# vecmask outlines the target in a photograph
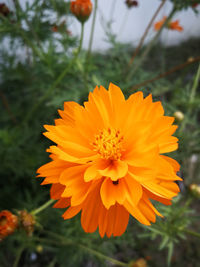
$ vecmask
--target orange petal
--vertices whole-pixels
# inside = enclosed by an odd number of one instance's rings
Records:
[[[127,194],[126,195],[126,199],[131,203],[136,206],[141,198],[143,193],[142,188],[142,187],[131,175],[127,175],[124,179],[125,181]]]
[[[99,210],[101,205],[101,201],[99,193],[99,185],[97,185],[95,189],[89,194],[84,204],[83,209],[81,215],[81,224],[85,232],[90,233],[94,232],[97,228],[98,224]]]
[[[65,188],[66,187],[58,183],[57,184],[53,184],[51,187],[50,191],[50,195],[51,199],[57,199],[61,198],[61,194],[62,194]]]
[[[150,222],[149,221],[140,210],[138,207],[134,206],[127,201],[125,201],[124,204],[124,206],[129,213],[134,217],[141,223],[145,225],[150,225]]]
[[[110,162],[109,166],[105,169],[103,170],[99,170],[99,173],[103,176],[110,177],[113,181],[117,181],[119,178],[123,177],[127,174],[128,168],[128,167],[127,163],[119,160],[114,160],[116,161],[110,161]]]
[[[123,179],[119,179],[117,182],[117,184],[113,184],[112,180],[109,178],[105,178],[101,186],[100,193],[102,201],[107,210],[108,209],[117,202],[121,204],[124,202],[126,195],[126,188]]]
[[[125,231],[127,227],[129,219],[129,214],[126,209],[122,206],[118,204],[116,204],[115,207],[116,211],[115,220],[113,228],[113,236],[121,236]]]
[[[71,204],[70,199],[71,198],[62,198],[60,199],[55,203],[53,207],[56,208],[65,208],[69,206],[70,206],[70,202]]]
[[[86,168],[87,168],[87,165],[79,165],[72,167],[68,168],[65,170],[64,170],[60,176],[59,182],[64,185],[69,186],[75,182],[78,178],[82,177],[82,181],[83,180],[83,176]]]
[[[69,207],[67,210],[62,216],[64,219],[69,219],[73,217],[79,213],[82,207],[82,205],[78,205],[80,206]]]

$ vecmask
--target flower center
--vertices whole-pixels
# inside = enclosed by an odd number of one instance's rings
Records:
[[[122,146],[123,137],[121,135],[119,130],[112,129],[112,128],[101,130],[99,134],[95,136],[95,141],[93,142],[94,150],[100,154],[102,158],[106,159],[117,160],[121,158],[121,152],[123,151]]]

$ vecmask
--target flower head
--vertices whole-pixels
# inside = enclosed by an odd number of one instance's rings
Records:
[[[63,215],[63,219],[68,219],[81,212],[81,222],[83,229],[87,232],[94,232],[99,226],[99,232],[102,238],[105,234],[109,237],[121,235],[126,229],[130,214],[143,224],[148,225],[156,220],[156,215],[162,216],[151,203],[150,199],[156,200],[166,205],[170,205],[172,198],[178,194],[179,188],[174,180],[182,180],[175,174],[179,169],[179,164],[173,159],[163,154],[176,150],[178,139],[172,135],[178,126],[172,125],[174,118],[165,116],[161,101],[153,103],[151,94],[144,99],[142,91],[132,94],[126,101],[120,88],[111,83],[108,90],[101,86],[90,93],[88,101],[82,106],[74,102],[65,102],[63,111],[59,110],[60,119],[55,120],[55,126],[44,125],[47,131],[43,134],[56,143],[47,150],[51,155],[52,161],[44,165],[38,169],[39,177],[46,177],[42,184],[52,184],[50,192],[51,198],[58,200],[54,208],[68,208]]]
[[[128,8],[137,7],[138,5],[138,1],[130,0],[126,0],[125,2]]]
[[[76,16],[79,21],[83,23],[84,22],[88,19],[92,11],[92,2],[89,0],[73,0],[75,1],[71,1],[71,4],[70,9],[72,13]]]
[[[172,22],[171,20],[168,24],[167,22],[166,26],[167,28],[172,30],[183,31],[183,27],[181,25],[180,27],[179,20],[177,20]],[[165,15],[162,20],[159,21],[154,24],[154,29],[155,31],[159,31],[161,27],[162,27],[165,22],[167,18]]]
[[[181,25],[180,27],[179,20],[176,20],[172,22],[169,22],[168,28],[172,30],[176,30],[181,32],[182,30],[183,32],[183,28]]]
[[[6,210],[4,210],[0,212],[0,241],[7,236],[13,233],[15,230],[18,224],[18,220],[17,216],[16,216],[10,212]]]

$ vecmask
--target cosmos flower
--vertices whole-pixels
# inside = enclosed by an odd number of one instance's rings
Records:
[[[83,23],[84,22],[88,19],[92,11],[92,2],[89,0],[73,0],[75,1],[71,1],[70,9],[72,13],[76,16],[79,21]]]
[[[58,110],[61,118],[55,120],[55,126],[44,125],[47,131],[43,134],[57,144],[50,147],[47,151],[51,153],[51,161],[38,169],[39,177],[46,177],[42,184],[52,184],[50,192],[51,198],[58,200],[54,208],[68,208],[63,215],[64,219],[72,218],[81,211],[81,223],[85,232],[95,232],[98,226],[100,236],[119,236],[126,230],[130,214],[142,224],[147,225],[156,221],[156,215],[162,216],[151,203],[151,199],[156,200],[166,205],[170,205],[172,198],[178,194],[179,188],[174,180],[182,180],[175,174],[179,169],[179,164],[173,159],[163,154],[176,150],[178,146],[176,137],[172,136],[178,126],[172,125],[175,117],[164,116],[164,111],[161,102],[152,102],[152,96],[143,97],[143,92],[133,93],[126,101],[120,88],[111,83],[108,90],[101,86],[95,88],[93,92],[89,92],[89,100],[82,106],[74,102],[64,102],[64,111]]]
[[[177,21],[170,21],[166,26],[167,28],[172,30],[183,31],[183,27],[181,25],[180,27],[179,20],[175,20]],[[154,24],[154,29],[155,31],[159,31],[161,27],[162,27],[165,22],[167,18],[165,15],[162,20],[159,21]]]
[[[18,224],[18,220],[17,216],[16,216],[9,211],[5,210],[2,210],[0,213],[0,241],[6,237],[14,232]]]

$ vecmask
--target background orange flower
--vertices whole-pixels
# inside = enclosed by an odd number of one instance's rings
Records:
[[[181,25],[180,27],[179,20],[175,20],[177,21],[169,21],[166,25],[167,28],[172,30],[183,31],[183,27]],[[154,24],[154,29],[157,31],[159,31],[161,27],[162,27],[165,22],[167,18],[165,15],[162,20],[159,21]]]
[[[17,216],[16,216],[10,212],[6,210],[4,210],[0,212],[0,240],[13,233],[15,230],[18,224],[18,220]]]
[[[87,232],[94,232],[99,226],[99,232],[102,237],[106,234],[108,237],[121,235],[126,229],[130,214],[143,224],[148,225],[156,220],[156,215],[162,216],[151,203],[150,199],[156,200],[166,205],[171,205],[171,200],[180,191],[174,180],[182,180],[175,174],[179,169],[179,165],[174,159],[162,155],[177,149],[177,138],[172,136],[177,127],[173,123],[174,117],[164,116],[164,111],[160,102],[153,103],[151,94],[144,99],[142,91],[131,95],[126,101],[119,87],[110,84],[108,92],[104,87],[96,88],[89,96],[89,100],[85,102],[83,107],[74,102],[65,102],[63,111],[59,110],[60,118],[55,121],[55,126],[44,125],[47,131],[43,134],[58,145],[51,146],[47,151],[51,153],[52,161],[38,169],[39,177],[46,177],[42,184],[52,184],[51,191],[51,198],[59,200],[53,207],[60,208],[69,208],[63,215],[63,219],[69,219],[81,211],[81,222],[83,229]]]

